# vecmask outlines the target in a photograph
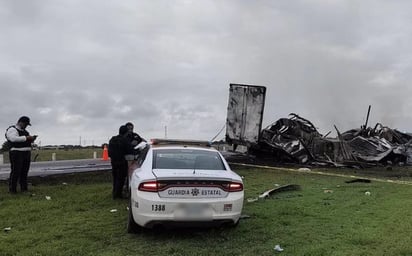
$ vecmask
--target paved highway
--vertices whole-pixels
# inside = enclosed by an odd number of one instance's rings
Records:
[[[85,159],[81,160],[76,160],[54,161],[36,162],[32,162],[28,176],[44,176],[56,174],[69,173],[82,172],[102,170],[110,170],[111,168],[110,161],[104,161],[101,159]],[[8,180],[10,173],[10,164],[0,164],[0,180]]]

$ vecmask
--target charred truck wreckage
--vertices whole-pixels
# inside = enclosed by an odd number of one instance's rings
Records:
[[[306,165],[345,167],[365,167],[381,165],[412,165],[412,134],[404,133],[378,123],[373,128],[368,126],[370,110],[369,106],[365,124],[359,128],[346,131],[341,133],[336,126],[337,138],[326,137],[330,134],[321,135],[313,123],[297,114],[291,113],[288,118],[282,118],[261,130],[266,88],[262,86],[231,84],[230,89],[226,129],[226,142],[233,145],[234,150],[239,144],[247,147],[247,158],[251,161],[282,163],[292,163]]]

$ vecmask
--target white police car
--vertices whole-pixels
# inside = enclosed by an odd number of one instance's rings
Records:
[[[141,151],[140,157],[130,166],[130,193],[129,212],[127,229],[129,233],[136,233],[143,227],[151,228],[158,225],[176,225],[193,226],[215,224],[225,224],[236,225],[239,220],[243,206],[244,196],[243,182],[240,176],[233,172],[221,154],[205,142],[195,141],[183,141],[159,140],[155,139]]]

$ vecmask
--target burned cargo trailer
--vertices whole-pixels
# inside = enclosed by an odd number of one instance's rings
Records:
[[[412,136],[401,132],[378,123],[374,128],[362,126],[360,129],[353,129],[346,132],[342,133],[342,139],[346,141],[352,151],[352,155],[357,161],[372,162],[378,162],[384,164],[394,164],[401,163],[408,164],[410,157],[411,159],[410,151],[412,140]]]
[[[249,147],[258,142],[261,129],[265,101],[266,87],[261,86],[238,84],[230,84],[229,99],[227,112],[226,129],[226,142],[235,145],[243,145]]]
[[[266,88],[261,86],[238,84],[230,84],[230,89],[226,125],[226,142],[232,145],[235,150],[237,145],[246,145],[249,160],[279,163],[291,163],[336,166],[367,166],[381,164],[412,164],[412,135],[382,125],[378,123],[374,128],[368,127],[368,122],[371,106],[369,106],[366,121],[359,129],[354,129],[341,133],[336,126],[337,138],[327,137],[329,133],[325,135],[320,134],[313,123],[308,120],[293,113],[287,118],[282,118],[261,130],[265,100]]]
[[[262,160],[266,162],[271,161],[281,163],[314,164],[330,164],[342,161],[344,153],[339,140],[331,138],[326,138],[321,134],[317,130],[313,123],[297,114],[291,113],[288,118],[282,118],[262,130],[259,141],[249,148],[249,153],[257,158],[257,160]]]
[[[316,129],[311,122],[294,114],[290,114],[291,118],[282,118],[277,121],[266,128],[262,130],[258,143],[253,145],[250,149],[250,153],[261,155],[266,158],[272,155],[275,161],[288,162],[306,163],[313,158],[311,152],[314,139],[322,136]]]
[[[249,153],[254,155],[258,159],[271,160],[275,162],[283,162],[305,164],[340,166],[365,166],[381,164],[411,164],[412,154],[412,136],[394,129],[378,124],[373,128],[363,126],[359,129],[352,129],[341,134],[337,128],[335,127],[338,134],[337,138],[332,138],[326,137],[319,133],[315,127],[310,121],[292,113],[289,118],[282,118],[266,128],[262,130],[258,143],[252,145],[249,149]]]

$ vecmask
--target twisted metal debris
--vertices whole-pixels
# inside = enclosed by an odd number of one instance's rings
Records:
[[[304,164],[343,166],[392,165],[396,164],[401,165],[407,164],[412,165],[412,135],[390,128],[379,123],[373,128],[367,126],[367,122],[358,129],[354,129],[341,133],[335,125],[338,136],[335,138],[330,138],[320,134],[312,123],[308,120],[293,113],[287,118],[282,118],[261,131],[258,143],[249,148],[249,153],[261,158],[270,159],[277,162],[290,162]]]

